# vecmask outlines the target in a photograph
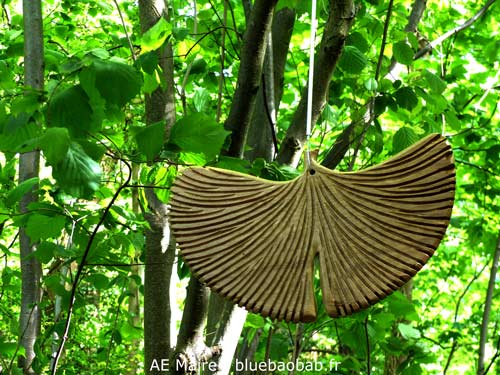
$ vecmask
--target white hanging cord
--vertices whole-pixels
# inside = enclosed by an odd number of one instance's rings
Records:
[[[307,103],[306,126],[306,163],[308,168],[311,164],[310,151],[310,143],[312,124],[312,113],[313,91],[314,67],[315,50],[316,24],[317,23],[316,16],[317,0],[312,0],[311,19],[311,27],[309,45],[309,69],[308,84]]]

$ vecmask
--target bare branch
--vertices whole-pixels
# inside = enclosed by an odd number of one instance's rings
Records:
[[[485,354],[485,350],[488,334],[488,327],[490,319],[490,316],[496,277],[498,270],[498,266],[500,258],[500,232],[499,234],[496,249],[493,260],[487,292],[486,299],[484,305],[483,317],[481,326],[479,351],[478,366],[477,375],[485,375],[485,365],[484,360]]]
[[[133,44],[128,33],[123,15],[120,6],[117,1],[118,0],[113,0],[116,8],[118,12],[126,38],[128,43],[131,54],[131,56],[134,62],[136,61],[136,57]]]
[[[464,23],[450,30],[444,34],[428,44],[417,52],[414,57],[415,60],[420,58],[431,51],[432,49],[441,44],[447,39],[452,36],[455,35],[471,26],[477,20],[486,13],[486,12],[497,0],[489,0],[474,16]]]

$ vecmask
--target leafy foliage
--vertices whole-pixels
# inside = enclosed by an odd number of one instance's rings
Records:
[[[7,373],[20,373],[15,365],[23,349],[18,346],[21,280],[17,232],[22,226],[37,245],[34,255],[43,265],[42,331],[37,344],[36,371],[46,373],[57,337],[61,337],[75,272],[93,231],[116,192],[123,187],[93,240],[76,297],[72,329],[60,369],[60,373],[142,373],[142,319],[129,309],[134,284],[141,300],[144,282],[134,268],[144,262],[145,234],[149,227],[143,216],[148,206],[143,187],[157,186],[159,199],[168,203],[171,185],[184,164],[213,165],[279,181],[295,178],[299,171],[257,158],[253,162],[221,156],[228,133],[223,126],[235,89],[246,22],[241,2],[228,1],[227,27],[222,27],[223,2],[197,1],[197,13],[188,2],[172,1],[173,21],[162,20],[140,37],[136,2],[118,1],[137,60],[132,60],[129,42],[113,2],[85,1],[44,1],[45,63],[45,92],[23,87],[23,21],[18,0],[3,1],[0,40],[0,344],[0,367]],[[500,142],[498,78],[500,50],[496,4],[470,27],[453,35],[420,59],[414,59],[416,51],[478,12],[478,3],[464,1],[444,2],[429,0],[416,34],[405,29],[413,2],[394,3],[380,74],[376,74],[388,3],[379,1],[359,1],[355,22],[330,85],[328,101],[310,139],[322,161],[348,123],[355,123],[346,155],[339,166],[340,170],[360,169],[382,161],[432,132],[444,133],[453,147],[457,177],[456,203],[447,236],[422,272],[414,280],[410,299],[409,287],[357,315],[335,320],[328,319],[321,304],[319,279],[314,282],[320,316],[317,322],[305,325],[284,324],[249,314],[240,341],[239,354],[254,352],[249,361],[318,361],[333,374],[358,374],[383,372],[393,360],[398,374],[474,374],[489,271],[500,228]],[[308,57],[304,49],[309,35],[309,2],[295,0],[279,1],[278,9],[291,8],[297,12],[283,78],[283,93],[279,107],[276,135],[282,141],[291,122],[307,77]],[[146,126],[144,122],[144,97],[165,86],[159,53],[167,42],[173,42],[176,92],[182,96],[175,107],[178,118],[167,139],[164,121]],[[41,149],[43,160],[40,176],[18,184],[18,153]],[[495,290],[486,359],[492,362],[490,373],[498,372],[498,334],[500,303]],[[40,200],[21,216],[18,201],[34,188]],[[190,270],[179,260],[177,295],[181,295]],[[329,12],[329,2],[320,0],[318,8],[320,37]],[[178,324],[183,303],[180,297],[173,309]],[[362,120],[367,114],[374,119],[366,129]],[[130,166],[133,171],[131,184],[125,186]],[[226,55],[222,66],[221,47]]]

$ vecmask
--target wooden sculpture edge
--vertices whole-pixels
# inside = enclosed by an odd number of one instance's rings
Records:
[[[379,165],[355,172],[333,172],[313,162],[300,177],[284,182],[268,181],[257,177],[211,167],[186,169],[174,184],[169,219],[183,256],[195,275],[216,292],[251,311],[275,318],[290,321],[312,321],[316,319],[316,304],[312,282],[315,257],[320,256],[320,279],[326,311],[333,317],[348,315],[371,305],[399,288],[419,271],[432,255],[442,239],[450,219],[455,187],[453,158],[450,147],[440,135],[431,135]],[[384,199],[391,199],[391,183],[398,191],[401,207],[392,210],[389,203],[386,208],[396,217],[387,227],[391,251],[385,253],[362,248],[368,243],[383,242],[380,228],[369,228],[358,238],[347,239],[349,233],[340,226],[314,222],[312,211],[329,219],[346,220],[354,228],[365,228],[360,224],[352,221],[348,211],[362,205],[372,217],[359,219],[375,227],[381,214],[378,206],[386,204]],[[310,249],[298,248],[299,257],[290,257],[286,252],[295,245],[282,236],[294,236],[296,232],[288,228],[276,229],[276,236],[266,242],[259,237],[265,237],[265,230],[248,237],[241,222],[247,218],[256,222],[263,217],[276,228],[284,224],[275,223],[265,215],[266,204],[291,210],[290,226],[295,226],[310,240],[296,239],[308,244]],[[419,211],[419,204],[411,201],[410,187],[396,185],[409,180],[418,195],[426,199],[427,195],[412,175],[407,176],[400,166],[403,161],[425,180],[435,193],[426,204],[436,214],[429,218],[421,211],[406,223],[415,236],[426,244],[412,244],[409,236],[398,228],[412,209]],[[274,256],[261,251],[258,259],[251,263],[251,249],[243,240],[250,239],[272,248]],[[371,198],[369,185],[374,178],[385,179],[385,185],[376,192],[381,197]],[[278,275],[270,281],[261,276],[242,275],[239,281],[237,273],[252,271]],[[280,202],[305,191],[306,199],[291,199],[292,208]],[[357,242],[362,249],[350,259],[344,256],[346,251],[358,250],[350,242]],[[436,225],[435,229],[417,222],[420,217],[431,219]],[[353,280],[350,284],[331,275],[334,270]],[[232,248],[223,241],[225,232],[237,233],[234,237],[228,236],[226,240],[238,245]],[[324,240],[337,250],[331,251],[320,248]],[[294,281],[293,277],[301,278],[305,272],[311,281]],[[317,202],[319,197],[326,201],[330,211]],[[344,238],[343,249],[336,245],[337,238]],[[400,246],[408,255],[394,245],[399,240],[407,243]],[[299,219],[305,220],[307,230],[300,228]],[[287,251],[272,242],[284,242]],[[403,261],[396,258],[401,254],[410,256]],[[282,269],[285,265],[294,265],[289,272]],[[351,267],[352,275],[346,276],[346,266]],[[368,275],[358,270],[352,264],[358,264]],[[375,275],[378,271],[381,282],[370,274],[372,270]],[[362,259],[367,253],[371,258],[371,263]],[[351,202],[351,196],[356,196],[361,202]],[[428,154],[433,156],[429,162],[424,156]],[[343,210],[337,209],[335,205],[345,205]],[[215,234],[215,240],[209,238],[212,230]],[[259,287],[252,287],[251,282],[257,283]],[[293,274],[297,268],[301,273]]]

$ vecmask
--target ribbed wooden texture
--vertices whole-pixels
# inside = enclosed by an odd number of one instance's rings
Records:
[[[274,182],[231,171],[213,168],[188,168],[178,178],[172,190],[170,222],[184,259],[196,275],[214,291],[253,312],[281,320],[300,322],[315,321],[317,312],[313,284],[315,257],[319,257],[319,270],[323,301],[329,315],[335,317],[348,315],[375,303],[400,287],[421,269],[437,248],[447,228],[454,200],[455,176],[452,153],[444,138],[438,135],[431,135],[383,163],[365,170],[347,173],[334,172],[314,163],[299,177],[289,182]]]

